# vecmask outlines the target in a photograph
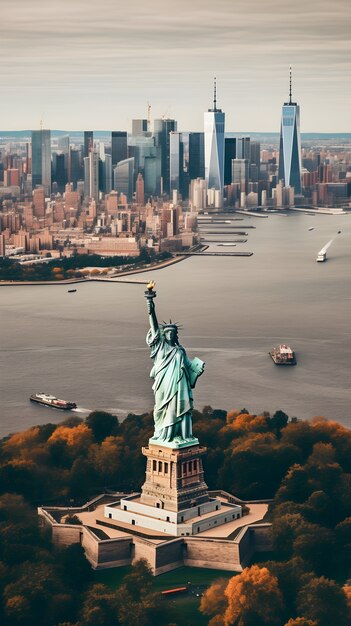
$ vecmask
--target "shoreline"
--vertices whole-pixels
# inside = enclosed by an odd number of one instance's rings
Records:
[[[42,280],[34,281],[0,281],[0,287],[17,286],[54,285],[68,285],[91,282],[93,281],[98,282],[118,282],[119,277],[159,270],[184,260],[189,257],[181,255],[181,256],[168,259],[152,265],[144,266],[129,270],[124,270],[120,272],[116,272],[113,276],[109,277],[103,276],[105,277],[79,278],[64,279],[59,281],[40,281]]]

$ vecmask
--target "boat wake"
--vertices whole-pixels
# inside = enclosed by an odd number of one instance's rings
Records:
[[[77,407],[73,409],[72,408],[72,412],[83,413],[90,413],[91,411],[91,409],[89,409],[81,407]]]

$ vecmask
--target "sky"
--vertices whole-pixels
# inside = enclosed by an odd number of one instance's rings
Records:
[[[146,117],[149,102],[153,118],[168,117],[178,120],[178,130],[203,131],[203,112],[212,105],[213,77],[217,77],[217,104],[226,114],[226,130],[233,132],[279,132],[281,106],[288,97],[290,63],[293,69],[293,98],[301,106],[301,132],[350,132],[351,72],[351,0],[20,0],[0,0],[0,130],[39,129],[41,120],[45,128],[74,130],[91,129],[131,130],[131,119]]]

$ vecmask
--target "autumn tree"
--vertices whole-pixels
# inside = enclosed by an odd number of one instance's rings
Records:
[[[254,565],[244,570],[241,574],[231,578],[224,590],[221,586],[217,586],[218,596],[218,606],[223,610],[226,598],[227,605],[223,613],[217,614],[210,622],[211,626],[223,622],[224,626],[230,626],[236,624],[240,626],[259,626],[279,624],[281,620],[283,609],[282,595],[279,589],[277,578],[271,574],[267,568]],[[210,610],[210,606],[216,605],[213,597],[211,605],[208,601],[213,594],[209,591],[205,600],[201,607],[202,612]]]

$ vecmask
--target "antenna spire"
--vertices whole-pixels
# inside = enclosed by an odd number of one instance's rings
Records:
[[[289,69],[289,103],[291,106],[292,102],[292,67],[290,64]]]
[[[213,108],[215,112],[217,109],[216,102],[217,104],[216,93],[216,77],[214,77],[214,91]]]

